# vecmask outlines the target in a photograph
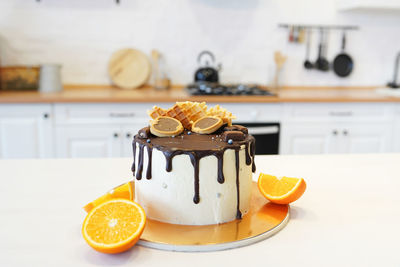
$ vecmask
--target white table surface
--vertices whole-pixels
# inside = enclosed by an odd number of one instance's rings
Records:
[[[260,156],[256,157],[258,171],[279,175],[302,177],[306,179],[308,187],[303,197],[291,206],[291,218],[287,226],[273,237],[246,247],[224,251],[195,253],[173,252],[162,251],[136,246],[129,251],[118,255],[107,255],[96,252],[87,245],[81,235],[81,225],[86,214],[82,209],[83,205],[115,186],[131,179],[130,167],[132,159],[16,160],[0,160],[0,215],[0,266],[155,266],[277,266],[400,266],[400,154],[383,155],[331,155],[309,156]]]

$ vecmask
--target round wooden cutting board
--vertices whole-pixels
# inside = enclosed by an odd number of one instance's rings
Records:
[[[151,71],[151,65],[147,56],[143,53],[135,49],[126,48],[116,51],[111,57],[108,68],[108,71],[111,79],[116,86],[126,89],[133,89],[141,86],[146,83],[149,78]]]

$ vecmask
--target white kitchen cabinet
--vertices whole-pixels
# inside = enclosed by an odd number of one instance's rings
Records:
[[[133,137],[142,126],[139,127],[111,125],[113,126],[101,125],[73,125],[69,126],[63,126],[57,127],[56,132],[57,139],[56,152],[58,158],[87,158],[110,157],[132,157],[132,143]]]
[[[123,125],[121,134],[122,146],[122,157],[131,157],[133,156],[133,152],[132,147],[133,136],[136,135],[139,130],[146,126],[143,124],[133,124],[135,125],[124,126]]]
[[[389,152],[393,151],[392,143],[393,137],[393,107],[389,104],[369,103],[289,103],[285,105],[283,120],[281,127],[280,153],[284,154],[310,154],[333,153],[370,153]]]
[[[121,138],[120,127],[116,126],[109,126],[105,125],[101,126],[95,125],[72,125],[68,126],[61,126],[56,128],[57,143],[56,150],[57,157],[62,158],[84,158],[93,157],[91,158],[100,157],[119,157],[121,149]]]
[[[46,158],[53,157],[53,125],[52,108],[50,104],[2,104],[0,107],[0,158]]]
[[[400,153],[400,105],[396,105],[399,107],[396,107],[395,111],[394,128],[393,134],[394,138],[393,137],[394,143],[394,152],[396,152]]]
[[[331,128],[327,127],[320,127],[320,125],[312,124],[283,124],[281,128],[282,132],[281,134],[280,151],[281,154],[319,154],[328,153],[328,151],[333,151],[338,148],[335,146],[335,138],[338,138],[332,134]]]
[[[400,153],[400,139],[399,141],[400,137],[400,121],[399,121],[395,124],[394,137],[394,151],[392,152],[395,152]]]
[[[57,157],[62,158],[118,157],[132,157],[132,139],[135,134],[148,123],[149,119],[146,110],[152,106],[141,104],[55,104],[56,127],[55,125],[57,139],[56,150]]]
[[[343,135],[344,148],[346,148],[345,153],[375,153],[392,152],[391,142],[392,138],[392,134],[393,128],[391,124],[380,123],[362,124],[355,123],[351,125],[343,125],[341,134]]]
[[[338,123],[334,124],[320,123],[293,123],[282,127],[282,132],[285,133],[282,137],[281,142],[281,154],[313,154],[336,153],[372,153],[391,152],[391,147],[390,145],[392,128],[390,124],[384,123]]]
[[[350,10],[359,11],[372,11],[377,10],[396,11],[400,11],[400,1],[398,0],[337,0],[336,3],[337,9],[341,11],[352,11]]]

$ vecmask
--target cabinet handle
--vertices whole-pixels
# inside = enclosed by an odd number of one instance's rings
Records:
[[[330,116],[341,117],[348,117],[353,115],[353,112],[349,111],[333,111],[329,113]]]
[[[109,113],[110,118],[111,117],[120,118],[133,117],[135,116],[134,113],[116,113],[113,112]]]
[[[133,135],[131,133],[127,133],[126,136],[128,138],[129,138]]]
[[[48,113],[44,113],[43,116],[44,120],[45,119],[49,118],[49,114]]]
[[[347,136],[348,135],[348,131],[347,130],[343,130],[343,135]]]
[[[114,138],[118,138],[119,136],[119,134],[118,133],[114,133]]]
[[[332,134],[336,136],[338,133],[338,131],[337,130],[333,130]]]

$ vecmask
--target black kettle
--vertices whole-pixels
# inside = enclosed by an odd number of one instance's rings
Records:
[[[195,74],[194,78],[195,82],[209,82],[218,83],[219,79],[218,71],[221,70],[221,64],[218,64],[217,68],[210,66],[210,64],[208,60],[206,60],[204,66],[202,63],[202,58],[206,55],[210,57],[213,65],[215,64],[215,58],[213,54],[209,51],[202,51],[198,56],[198,60],[197,58],[198,63],[201,67],[195,72]]]

